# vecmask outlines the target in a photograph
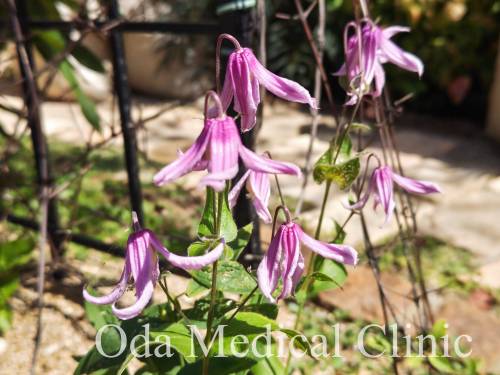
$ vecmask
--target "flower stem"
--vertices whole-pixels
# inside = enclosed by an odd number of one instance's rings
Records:
[[[211,288],[210,305],[207,320],[207,328],[205,338],[205,345],[207,348],[210,343],[212,334],[212,328],[214,317],[214,309],[216,301],[217,293],[217,268],[218,262],[214,261],[212,268],[212,279]],[[222,212],[223,206],[227,192],[228,188],[226,185],[225,191],[217,193],[217,199],[214,191],[214,217],[215,221],[214,226],[214,234],[220,236],[221,225],[222,217]],[[208,352],[203,360],[202,373],[204,375],[209,375],[209,356]],[[217,207],[217,213],[215,216],[215,207]]]
[[[228,320],[229,323],[236,315],[245,305],[248,301],[254,294],[257,290],[258,289],[258,285],[255,286],[255,287],[244,299],[233,313]]]
[[[360,107],[361,100],[358,100],[349,120],[345,127],[345,131],[341,132],[339,137],[335,137],[335,142],[334,144],[337,149],[332,163],[335,164],[341,149],[342,144],[345,137],[348,133],[358,111]],[[318,222],[315,233],[315,239],[319,239],[321,232],[326,206],[332,183],[329,179],[326,183],[325,190],[321,206]],[[297,331],[301,318],[306,300],[307,301],[310,290],[311,282],[310,278],[307,278],[304,286],[305,290],[305,297],[299,304],[295,322],[294,329]],[[315,258],[316,258],[314,253],[312,253],[309,262],[305,277],[308,277],[314,270]],[[288,374],[291,358],[289,354],[287,361],[284,374]],[[353,216],[351,215],[348,220]]]
[[[214,314],[214,309],[217,291],[217,261],[213,262],[212,274],[211,295],[210,308],[208,313],[207,324],[207,328],[205,338],[205,344],[206,348],[210,344]],[[208,352],[203,361],[203,375],[209,375],[209,354]]]

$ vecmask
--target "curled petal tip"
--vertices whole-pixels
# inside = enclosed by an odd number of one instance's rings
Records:
[[[144,309],[147,305],[151,299],[153,294],[154,288],[154,283],[150,280],[145,286],[141,293],[134,304],[128,307],[121,309],[116,307],[116,301],[112,306],[112,311],[115,316],[122,320],[128,320],[133,318],[139,315]]]

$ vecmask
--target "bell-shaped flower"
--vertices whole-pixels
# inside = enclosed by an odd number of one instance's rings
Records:
[[[403,69],[418,73],[419,77],[423,74],[424,66],[421,60],[413,54],[406,52],[396,45],[391,39],[397,33],[410,31],[408,27],[396,26],[381,28],[368,19],[364,19],[361,23],[350,22],[345,28],[344,37],[345,62],[334,75],[346,76],[349,85],[348,100],[347,105],[354,105],[363,94],[370,94],[376,97],[381,95],[385,82],[385,74],[382,64],[389,62]],[[353,36],[348,36],[350,30],[354,30]],[[374,88],[371,87],[374,80]]]
[[[194,269],[199,269],[216,261],[222,254],[224,247],[223,241],[211,251],[204,255],[190,257],[180,256],[172,253],[162,245],[152,231],[145,229],[141,229],[138,223],[137,216],[133,213],[134,232],[129,237],[127,244],[125,258],[125,264],[120,279],[114,289],[107,295],[99,297],[90,295],[85,288],[83,291],[83,298],[89,302],[100,305],[105,304],[112,304],[112,311],[118,318],[125,320],[133,318],[139,315],[149,302],[152,297],[155,286],[160,274],[159,269],[159,263],[157,253],[163,255],[168,262],[174,266],[180,268],[187,270]],[[125,292],[130,278],[134,279],[136,295],[136,302],[131,306],[124,308],[119,308],[115,305]]]
[[[280,226],[273,238],[268,250],[257,269],[258,284],[261,291],[264,296],[273,302],[287,297],[294,293],[295,289],[301,278],[304,268],[304,260],[301,250],[301,244],[307,247],[314,252],[325,258],[334,260],[338,262],[351,265],[355,265],[358,259],[356,250],[348,245],[332,244],[317,240],[306,234],[299,225],[291,221],[288,221]],[[280,293],[276,299],[272,295],[277,288],[280,280],[282,281],[282,288]]]
[[[221,99],[225,112],[234,98],[234,110],[241,115],[241,130],[244,132],[251,130],[254,126],[256,122],[256,118],[257,108],[260,102],[260,98],[259,85],[264,86],[268,91],[281,98],[289,101],[309,104],[313,108],[317,108],[316,100],[309,94],[308,90],[296,82],[279,76],[266,69],[258,60],[250,48],[242,48],[237,40],[229,34],[221,34],[218,39],[217,53],[218,68],[219,66],[220,47],[223,39],[228,39],[234,44],[236,49],[230,55],[227,64],[225,77],[223,87],[221,93]],[[219,75],[219,67],[216,74]]]
[[[154,176],[154,183],[159,186],[172,181],[194,170],[208,170],[208,175],[204,176],[200,182],[201,186],[209,186],[221,192],[225,186],[225,181],[230,180],[235,177],[238,171],[238,158],[240,158],[247,169],[262,173],[285,174],[300,176],[301,172],[299,168],[291,163],[275,161],[258,155],[243,145],[235,121],[223,113],[220,101],[215,93],[210,92],[218,105],[219,115],[215,118],[206,118],[203,130],[194,143],[186,152],[181,154],[175,161],[165,167]],[[208,109],[205,105],[205,115]]]
[[[394,193],[394,182],[407,192],[412,194],[423,195],[441,192],[440,188],[435,184],[431,182],[411,179],[400,175],[393,172],[389,166],[385,166],[374,169],[365,193],[358,202],[351,205],[346,205],[346,208],[353,209],[360,209],[364,207],[369,199],[370,195],[374,195],[374,209],[379,204],[382,206],[386,216],[384,225],[391,219],[395,208]]]
[[[229,193],[228,199],[230,208],[233,208],[236,204],[239,196],[244,185],[245,185],[257,214],[264,222],[269,223],[272,221],[272,217],[268,209],[268,207],[270,196],[270,186],[269,175],[268,173],[256,172],[252,170],[248,170],[235,185],[234,185]]]

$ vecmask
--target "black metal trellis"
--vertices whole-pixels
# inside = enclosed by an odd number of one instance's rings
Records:
[[[73,21],[45,20],[33,20],[29,17],[26,0],[16,1],[8,0],[11,5],[10,23],[14,34],[23,82],[23,93],[28,115],[28,124],[30,129],[37,171],[37,182],[40,190],[53,191],[53,182],[48,155],[49,148],[44,135],[39,109],[36,81],[33,77],[34,64],[30,42],[31,29],[45,30],[54,29],[61,31],[81,30],[90,26],[96,29],[106,29],[109,33],[112,57],[114,89],[117,95],[121,126],[124,145],[124,155],[127,172],[130,203],[132,210],[137,212],[140,222],[144,221],[137,149],[136,131],[130,116],[131,102],[122,32],[131,32],[189,34],[217,34],[223,32],[234,32],[237,37],[244,38],[244,44],[249,45],[251,41],[250,37],[254,24],[250,15],[251,11],[236,11],[228,13],[219,19],[219,23],[138,22],[127,21],[120,18],[118,0],[110,0],[108,4],[107,21],[92,21],[77,19]],[[115,255],[123,255],[123,247],[109,244],[92,237],[62,229],[59,224],[56,196],[52,196],[49,201],[48,222],[48,234],[52,249],[59,255],[64,241],[69,241]],[[243,202],[238,203],[237,211],[244,214],[237,214],[238,224],[245,224],[254,219],[251,206],[245,197]],[[5,218],[10,222],[37,231],[40,223],[32,219],[9,214]],[[259,250],[258,225],[254,230],[254,238],[250,247],[252,254]],[[243,141],[249,146],[254,146],[253,134]],[[0,26],[9,25],[9,21],[0,21]],[[239,25],[239,29],[235,29],[233,25]],[[244,35],[238,30],[245,30]],[[28,58],[23,56],[24,50]]]

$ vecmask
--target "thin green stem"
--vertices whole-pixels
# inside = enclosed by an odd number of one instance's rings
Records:
[[[217,223],[217,208],[216,210],[217,204],[217,194],[214,189],[209,187],[208,189],[210,189],[212,193],[212,198],[213,214],[214,230],[214,234],[217,234],[218,232],[217,227],[216,229]]]
[[[213,263],[212,270],[212,279],[211,288],[210,305],[207,320],[207,327],[205,339],[205,344],[207,348],[210,343],[212,334],[212,329],[214,318],[214,311],[217,294],[217,267],[218,263],[217,261]],[[214,235],[220,236],[223,206],[228,189],[227,184],[224,191],[217,194],[217,199],[214,191],[214,228],[215,226]],[[204,375],[209,375],[209,356],[208,352],[203,360],[202,373]],[[217,212],[215,215],[215,207],[217,207]]]
[[[205,339],[205,345],[207,348],[210,343],[211,339],[212,328],[214,317],[214,308],[216,299],[217,289],[217,261],[213,263],[212,274],[211,294],[210,307],[207,319],[207,327]],[[209,354],[208,352],[203,361],[203,375],[209,375]]]
[[[218,193],[217,202],[217,220],[214,222],[216,223],[215,228],[215,233],[218,237],[219,236],[221,235],[220,230],[221,232],[221,219],[223,206],[225,198],[225,195],[227,191],[227,187],[224,192],[220,192]]]
[[[333,163],[334,165],[340,153],[342,144],[346,135],[347,135],[351,127],[357,113],[360,107],[361,101],[359,98],[354,108],[349,121],[344,131],[338,139],[335,139],[335,145],[337,148],[335,156],[333,159]]]
[[[229,323],[236,315],[245,305],[248,301],[258,289],[258,285],[256,285],[256,286],[244,299],[230,317],[228,321]]]
[[[284,198],[279,181],[278,176],[276,173],[275,175],[274,175],[277,187],[280,200],[281,204],[281,205],[286,206]]]
[[[190,320],[189,319],[184,313],[181,308],[178,302],[170,295],[165,277],[164,279],[159,280],[159,284],[162,289],[166,295],[169,302],[173,305],[174,309],[182,318],[187,324],[191,324]]]

